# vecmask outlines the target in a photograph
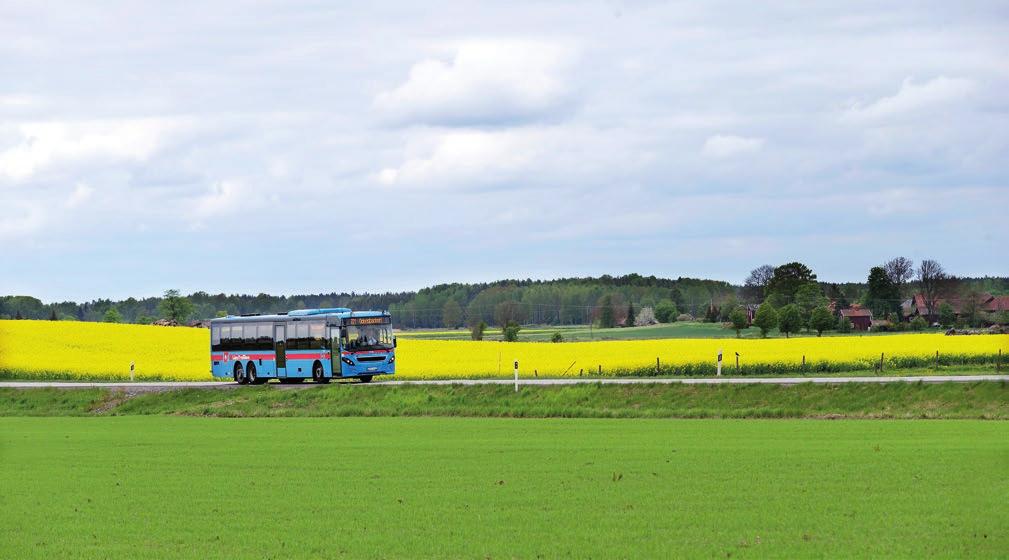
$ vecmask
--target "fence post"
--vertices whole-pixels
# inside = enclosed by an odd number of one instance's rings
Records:
[[[998,351],[998,357],[996,363],[996,373],[1000,373],[1000,366],[1002,359],[1002,350],[1001,347]]]
[[[130,367],[130,382],[134,382],[135,362],[131,360]]]
[[[720,349],[717,356],[717,376],[721,376],[722,362],[722,358],[723,354],[721,349]]]
[[[602,374],[602,368],[600,363],[598,366],[598,375],[601,376]]]
[[[936,350],[935,357],[935,368],[938,369],[939,365],[939,352],[940,351]]]
[[[738,376],[740,373],[740,366],[739,362],[740,354],[737,352],[735,352],[736,368],[736,372]]]
[[[656,359],[656,375],[660,375],[660,360],[658,356]]]
[[[514,360],[514,374],[515,392],[518,392],[519,388],[518,383],[519,368],[519,364],[518,360]]]
[[[881,373],[883,369],[884,359],[884,354],[882,351],[881,353],[879,365],[879,370]]]

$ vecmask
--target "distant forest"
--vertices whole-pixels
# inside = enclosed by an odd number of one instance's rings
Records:
[[[714,308],[760,303],[764,298],[763,287],[750,285],[737,286],[723,281],[687,278],[672,279],[630,274],[623,276],[609,276],[547,280],[503,280],[490,283],[437,285],[414,292],[382,293],[325,293],[286,296],[209,294],[198,292],[183,297],[191,303],[186,320],[202,320],[225,315],[284,312],[304,308],[346,307],[362,310],[389,310],[399,328],[453,328],[482,321],[495,326],[508,323],[562,325],[586,324],[598,320],[601,308],[607,307],[615,312],[617,324],[621,322],[631,304],[637,309],[675,305],[676,313],[702,318]],[[0,318],[101,321],[149,323],[166,315],[162,297],[130,298],[120,301],[101,299],[83,303],[72,302],[45,303],[31,296],[1,296],[0,301]],[[868,283],[821,283],[822,292],[832,299],[841,297],[852,302],[863,301]],[[960,285],[997,295],[1009,294],[1009,278],[1005,277],[959,278]]]

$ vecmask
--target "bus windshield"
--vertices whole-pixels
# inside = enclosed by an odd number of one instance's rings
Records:
[[[393,348],[393,341],[391,325],[367,325],[365,326],[346,326],[343,331],[344,341],[344,349],[349,351],[366,350],[381,350]]]

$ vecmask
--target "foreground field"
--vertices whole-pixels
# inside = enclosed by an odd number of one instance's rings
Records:
[[[949,336],[934,334],[908,334],[887,336],[859,336],[762,340],[740,339],[676,339],[581,342],[557,344],[528,342],[514,343],[402,339],[397,350],[397,377],[406,379],[510,376],[512,360],[519,360],[522,375],[533,376],[714,374],[716,354],[723,352],[725,373],[735,373],[735,353],[740,355],[740,374],[854,371],[873,369],[882,355],[885,369],[931,366],[937,361],[942,365],[995,364],[1000,349],[1009,356],[1009,335]],[[128,379],[130,362],[135,362],[139,379],[209,380],[209,332],[205,329],[178,328],[74,322],[24,321],[0,321],[0,377],[38,378]]]
[[[4,481],[0,550],[12,558],[99,558],[478,557],[482,558],[543,557],[997,557],[1009,550],[1009,484],[1003,474],[1009,466],[1009,425],[997,421],[907,421],[543,420],[426,418],[222,419],[133,417],[80,419],[38,418],[0,419],[0,476]]]

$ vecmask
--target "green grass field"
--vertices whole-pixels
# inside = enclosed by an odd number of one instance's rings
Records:
[[[983,421],[645,420],[418,418],[310,418],[236,419],[141,416],[110,418],[0,418],[0,548],[6,558],[244,558],[477,557],[481,558],[718,557],[1000,557],[1009,549],[1009,424]]]
[[[526,341],[550,341],[554,333],[560,332],[566,342],[600,340],[631,340],[681,338],[735,338],[735,330],[723,327],[721,323],[707,323],[690,321],[639,327],[604,329],[590,328],[586,325],[549,327],[545,326],[524,327],[519,334],[519,339]],[[470,332],[466,329],[448,330],[444,329],[420,330],[398,331],[399,336],[421,339],[470,340]],[[502,336],[501,330],[488,326],[484,340],[500,340]],[[760,331],[755,326],[741,332],[741,338],[760,338]],[[872,333],[856,331],[845,336],[855,335],[876,336],[885,335],[894,333]],[[790,337],[801,337],[816,336],[815,332],[792,333]],[[769,338],[784,338],[776,328],[768,333]],[[827,331],[822,336],[841,336],[836,331]],[[925,332],[935,332],[934,328]]]

